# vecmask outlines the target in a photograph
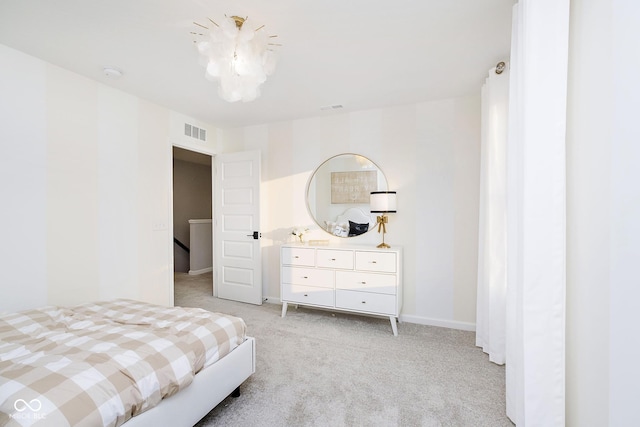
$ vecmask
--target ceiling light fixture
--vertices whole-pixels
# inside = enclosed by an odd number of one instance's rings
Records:
[[[267,35],[264,29],[264,25],[258,26],[253,25],[245,18],[235,16],[225,17],[219,24],[209,19],[211,24],[207,26],[194,22],[199,28],[200,32],[191,32],[200,39],[194,41],[201,56],[202,65],[206,66],[206,78],[210,80],[219,80],[219,96],[229,102],[235,102],[241,100],[245,102],[255,100],[260,94],[260,86],[275,69],[275,58],[271,47],[280,45],[269,41],[277,35]]]

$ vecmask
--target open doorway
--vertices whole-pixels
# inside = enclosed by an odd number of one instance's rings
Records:
[[[195,152],[177,147],[173,147],[173,243],[174,265],[174,287],[180,286],[186,283],[196,282],[200,284],[204,282],[208,283],[208,296],[213,294],[213,262],[211,222],[213,213],[212,206],[212,156]]]

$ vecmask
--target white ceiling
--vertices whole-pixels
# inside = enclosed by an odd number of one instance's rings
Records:
[[[69,0],[0,0],[0,42],[59,66],[219,127],[235,127],[432,100],[478,93],[487,71],[499,61],[508,59],[512,0],[306,0]],[[216,84],[206,80],[189,32],[195,30],[194,21],[205,23],[209,17],[215,20],[226,15],[244,16],[266,25],[269,34],[276,34],[282,46],[277,48],[278,63],[275,72],[262,87],[262,96],[252,103],[228,103],[218,98]],[[117,80],[108,79],[102,72],[104,66],[113,66],[123,70],[124,76]],[[344,109],[323,111],[321,107],[340,103]]]

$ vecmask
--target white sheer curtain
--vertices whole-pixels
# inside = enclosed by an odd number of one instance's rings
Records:
[[[476,334],[476,345],[489,355],[489,360],[498,364],[505,364],[505,333],[507,282],[506,277],[507,248],[506,243],[506,164],[509,70],[507,66],[501,74],[497,74],[495,68],[491,69],[481,92],[482,109],[481,116],[481,148],[478,271]]]
[[[565,149],[569,12],[569,0],[521,0],[514,7],[510,63],[507,149],[505,153],[487,153],[483,161],[491,165],[491,161],[504,155],[506,167],[506,182],[491,179],[492,171],[481,179],[500,184],[495,194],[505,193],[505,202],[493,200],[493,189],[485,190],[481,215],[481,237],[479,259],[478,322],[477,327],[480,345],[486,340],[490,354],[501,327],[492,325],[492,319],[505,318],[506,354],[506,389],[507,415],[519,426],[563,426],[565,422],[565,286],[566,236],[565,213]],[[498,296],[488,298],[486,282],[500,284],[506,273],[506,305],[497,305]],[[497,267],[490,260],[500,258],[503,243],[506,248],[502,267]],[[491,208],[506,204],[506,211],[500,214],[492,213]],[[504,220],[505,224],[496,229],[492,226]]]
[[[519,426],[563,426],[565,421],[565,329],[566,199],[565,158],[569,17],[569,0],[522,0],[514,6],[511,57],[509,129],[507,160],[507,328],[506,367],[507,415]]]

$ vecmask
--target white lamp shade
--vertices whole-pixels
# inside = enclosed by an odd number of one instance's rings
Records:
[[[396,191],[377,191],[370,193],[370,209],[371,213],[396,213]]]

